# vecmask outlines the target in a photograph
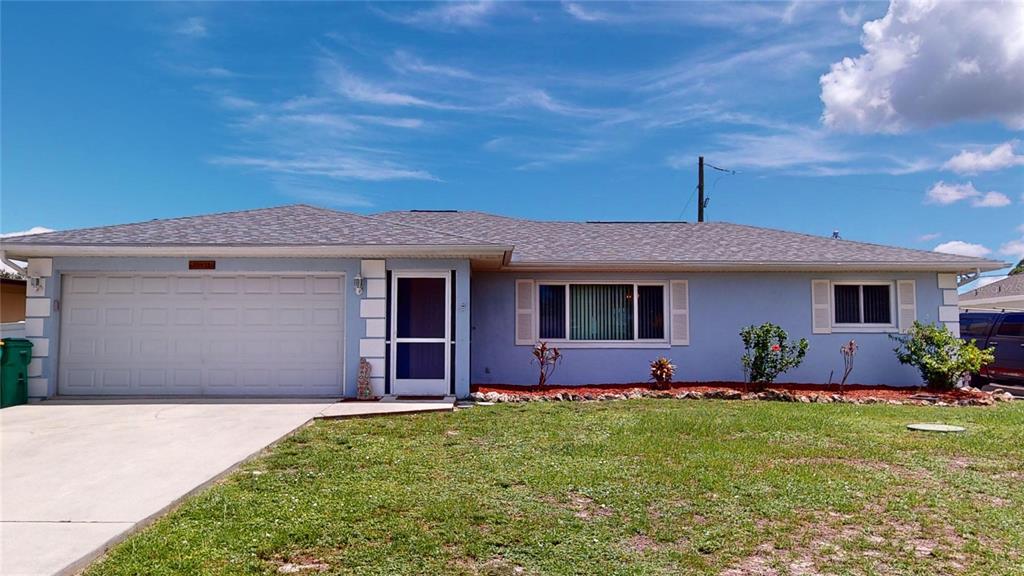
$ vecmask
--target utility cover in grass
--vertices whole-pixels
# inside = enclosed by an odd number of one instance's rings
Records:
[[[964,432],[965,428],[958,426],[944,424],[926,423],[915,423],[907,425],[907,428],[911,430],[931,432],[948,433],[955,433]]]

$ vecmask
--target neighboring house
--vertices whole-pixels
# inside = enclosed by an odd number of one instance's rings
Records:
[[[1024,311],[1024,274],[1015,274],[996,282],[971,290],[960,295],[959,306],[962,311]]]
[[[25,336],[24,328],[26,293],[26,281],[22,279],[0,277],[0,338],[6,338],[13,337],[20,338]]]
[[[957,274],[1003,268],[1004,262],[876,245],[725,223],[637,222],[539,222],[472,212],[440,211],[390,212],[368,216],[299,205],[8,238],[0,243],[7,256],[28,259],[29,278],[42,278],[27,300],[27,330],[34,343],[29,395],[148,395],[355,396],[359,357],[369,358],[376,394],[467,396],[471,383],[535,384],[530,347],[540,339],[562,348],[566,356],[551,383],[568,384],[646,381],[648,361],[663,354],[678,364],[677,379],[685,381],[741,381],[741,327],[770,321],[811,342],[805,363],[783,377],[788,381],[822,383],[843,364],[838,348],[852,337],[861,345],[852,381],[864,383],[916,384],[916,370],[897,364],[888,335],[918,320],[958,328]]]
[[[22,279],[8,278],[0,278],[0,323],[14,323],[24,321],[25,317],[26,281]]]

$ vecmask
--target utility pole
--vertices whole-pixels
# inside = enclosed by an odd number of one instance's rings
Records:
[[[705,205],[704,186],[704,157],[699,155],[698,186],[698,222],[704,222],[704,209]]]

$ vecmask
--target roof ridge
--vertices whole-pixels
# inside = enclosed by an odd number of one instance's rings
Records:
[[[449,236],[466,240],[470,240],[496,246],[504,245],[505,243],[494,242],[473,237],[466,235],[457,234],[438,230],[434,228],[406,222],[399,222],[391,220],[381,216],[388,213],[388,212],[371,215],[357,215],[368,219],[380,222],[385,222],[391,225],[397,225]],[[408,213],[412,211],[389,211],[400,213]],[[472,211],[467,211],[463,213],[474,212]]]

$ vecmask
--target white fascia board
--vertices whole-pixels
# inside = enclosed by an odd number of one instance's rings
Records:
[[[504,257],[512,250],[511,246],[496,245],[490,246],[466,245],[379,245],[269,246],[191,245],[30,245],[11,245],[4,248],[14,257],[54,256],[147,257],[345,257],[378,258],[423,257],[444,258]]]
[[[968,299],[961,296],[958,303],[961,307],[968,307],[972,305],[985,304],[995,304],[1013,302],[1024,302],[1024,294],[1018,294],[1016,295],[1011,295],[995,297],[989,297]]]
[[[535,272],[558,270],[591,271],[779,271],[831,272],[836,271],[884,272],[965,272],[978,270],[987,271],[1004,268],[1007,264],[991,261],[987,264],[974,262],[967,263],[871,262],[741,262],[657,262],[629,261],[589,262],[572,261],[568,262],[533,262],[527,263],[513,262],[505,266],[503,270],[512,271]]]

